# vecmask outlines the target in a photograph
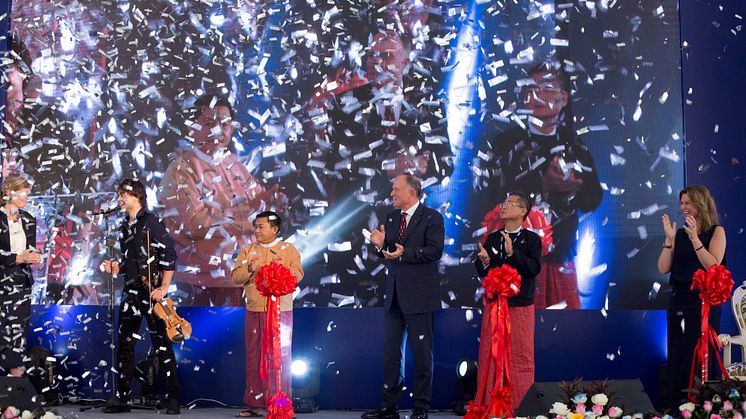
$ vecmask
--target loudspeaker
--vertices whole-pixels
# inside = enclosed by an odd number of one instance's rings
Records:
[[[567,396],[560,386],[561,382],[539,382],[533,384],[524,397],[515,413],[515,417],[534,417],[540,415],[548,416],[553,403],[567,401]],[[616,380],[608,382],[608,392],[614,394],[614,398],[609,401],[610,405],[619,406],[626,414],[641,413],[646,414],[656,412],[639,379],[631,380]],[[587,404],[591,405],[590,398],[594,395],[588,394],[589,400]],[[592,382],[584,382],[582,387]]]
[[[26,410],[33,411],[42,408],[41,400],[29,379],[26,377],[0,376],[0,406],[12,406],[22,410]]]

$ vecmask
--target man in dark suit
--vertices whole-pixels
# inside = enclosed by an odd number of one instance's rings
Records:
[[[439,294],[438,265],[444,246],[444,222],[440,213],[420,203],[421,184],[413,175],[401,175],[396,178],[390,195],[396,210],[388,214],[384,225],[371,233],[370,240],[375,245],[378,256],[385,258],[388,270],[386,282],[384,360],[384,383],[382,393],[382,400],[378,409],[363,413],[362,419],[399,419],[398,404],[403,391],[404,377],[404,339],[407,334],[413,351],[415,376],[412,419],[427,419],[431,401],[433,358],[433,324],[434,312],[441,307]]]

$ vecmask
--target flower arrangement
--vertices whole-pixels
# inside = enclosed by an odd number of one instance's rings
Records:
[[[43,410],[37,410],[33,411],[25,410],[21,411],[21,410],[15,407],[11,406],[1,407],[0,410],[2,413],[0,416],[1,419],[61,419],[61,417],[50,411],[45,413]]]
[[[695,377],[695,386],[689,390],[689,401],[680,405],[677,414],[684,419],[743,419],[746,414],[746,383],[738,381],[726,380],[715,383],[709,382],[703,383]]]
[[[608,390],[608,381],[593,383],[587,383],[584,387],[581,380],[576,380],[569,383],[564,382],[560,385],[567,397],[566,403],[560,401],[553,403],[552,407],[549,412],[551,418],[560,419],[610,419],[623,417],[624,412],[622,408],[613,404],[614,394]],[[633,418],[635,417],[626,415],[624,419]],[[545,419],[540,416],[536,419]],[[642,418],[642,414],[638,415]]]

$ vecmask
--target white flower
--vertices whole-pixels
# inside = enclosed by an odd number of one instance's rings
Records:
[[[540,415],[535,418],[537,419],[549,419],[549,418],[543,415]]]
[[[50,411],[49,411],[45,413],[40,419],[60,419],[60,417]]]
[[[549,412],[557,415],[564,416],[570,413],[570,411],[567,405],[563,403],[559,402],[555,402],[554,404],[553,402],[552,408]]]
[[[605,394],[601,393],[593,395],[590,401],[594,404],[604,406],[608,403],[609,399],[608,398]]]
[[[30,411],[26,410],[24,410],[21,414],[21,419],[33,419],[34,415]]]
[[[609,416],[605,415],[603,416],[598,417],[598,419],[609,419]]]
[[[695,404],[691,402],[687,402],[679,406],[679,410],[683,412],[684,410],[688,410],[689,412],[693,412],[695,409]]]

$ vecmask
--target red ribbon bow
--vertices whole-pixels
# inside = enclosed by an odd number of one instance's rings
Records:
[[[719,351],[722,347],[715,331],[709,323],[708,319],[711,306],[721,305],[729,299],[734,283],[730,272],[723,265],[712,265],[706,271],[699,269],[693,274],[691,290],[700,290],[700,296],[702,300],[701,313],[701,333],[695,348],[690,375],[689,387],[692,388],[696,365],[699,364],[701,373],[701,381],[707,381],[709,377],[709,346],[716,348],[715,352],[723,377],[727,379],[728,375],[724,367]]]
[[[266,265],[262,266],[257,274],[255,285],[260,294],[267,297],[267,315],[263,332],[260,367],[260,377],[266,381],[268,377],[270,362],[275,375],[277,392],[271,398],[267,396],[267,418],[277,419],[286,418],[292,418],[294,414],[291,403],[286,395],[281,390],[281,367],[282,369],[280,330],[280,297],[292,293],[296,288],[297,280],[288,267],[273,261]]]
[[[467,418],[479,419],[483,418],[508,416],[512,416],[511,401],[511,382],[509,370],[510,332],[510,323],[507,299],[518,294],[520,290],[521,278],[516,269],[508,265],[504,264],[499,267],[491,269],[483,280],[483,286],[485,290],[485,306],[484,319],[489,321],[491,326],[490,353],[491,360],[495,365],[494,383],[488,387],[489,374],[482,374],[482,382],[478,384],[478,393],[473,403],[470,403],[467,413]],[[489,405],[485,406],[486,396],[485,392],[491,388]]]

